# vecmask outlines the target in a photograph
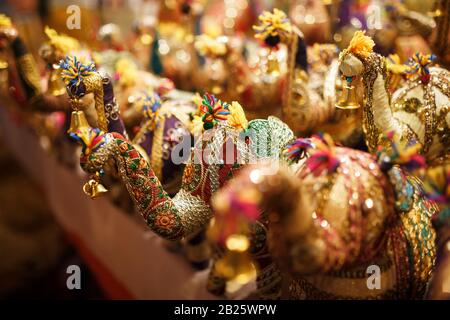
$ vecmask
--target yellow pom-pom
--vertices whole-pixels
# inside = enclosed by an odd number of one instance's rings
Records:
[[[365,31],[356,31],[347,49],[346,48],[346,52],[354,54],[363,58],[367,58],[373,51],[373,48],[375,45],[374,41],[370,37],[365,35]]]
[[[116,62],[115,66],[115,70],[119,78],[118,82],[120,86],[125,87],[131,87],[135,85],[138,78],[138,69],[135,63],[129,59],[125,58],[121,58]]]
[[[234,101],[229,107],[230,115],[229,115],[227,120],[230,125],[236,128],[241,129],[246,129],[248,126],[248,121],[246,118],[245,113],[242,107],[238,102]]]
[[[7,16],[4,14],[0,14],[0,27],[11,27],[12,25],[11,19]]]
[[[49,44],[57,50],[64,55],[73,54],[80,49],[80,45],[77,39],[68,36],[63,34],[59,34],[53,29],[47,26],[45,27],[45,33],[49,39]]]
[[[259,17],[260,26],[252,26],[256,33],[255,38],[263,40],[270,36],[279,36],[283,38],[288,37],[286,36],[292,32],[292,26],[289,20],[284,12],[280,10],[275,8],[273,12],[264,11]]]
[[[434,54],[424,54],[417,52],[410,59],[407,64],[407,68],[405,72],[408,79],[412,79],[416,77],[429,77],[430,73],[429,69],[437,58]],[[429,81],[423,78],[422,81],[423,83],[427,83]]]
[[[88,64],[84,64],[75,56],[67,56],[66,59],[60,62],[60,67],[62,70],[61,78],[66,85],[71,87],[75,87],[79,86],[82,81],[87,78],[91,76],[95,73],[95,66],[92,62]]]
[[[197,115],[193,117],[193,119],[189,126],[189,129],[191,133],[195,136],[202,134],[203,130],[203,126],[204,124],[201,116]]]

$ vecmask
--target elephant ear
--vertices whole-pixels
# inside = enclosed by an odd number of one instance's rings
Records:
[[[269,128],[273,138],[271,139],[275,142],[273,152],[273,156],[280,154],[287,144],[295,138],[293,131],[289,127],[289,126],[278,118],[274,116],[269,116],[268,119]]]
[[[261,158],[268,157],[279,157],[288,143],[292,141],[295,137],[288,125],[276,117],[270,116],[267,120],[263,119],[250,120],[248,128],[254,143],[253,146],[253,150],[257,156]]]

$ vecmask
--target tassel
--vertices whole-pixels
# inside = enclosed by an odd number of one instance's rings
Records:
[[[360,31],[360,30],[355,32],[353,37],[348,47],[341,52],[340,57],[341,61],[348,52],[364,59],[368,57],[373,51],[373,48],[375,45],[374,41],[370,37],[365,35],[365,31]]]
[[[393,165],[399,165],[405,169],[410,171],[426,167],[425,166],[425,158],[418,153],[422,148],[420,144],[407,145],[407,143],[399,141],[398,140],[393,131],[386,134],[384,138],[385,141],[388,141],[389,145],[388,147],[383,147],[379,146],[376,156],[382,170],[387,172]]]
[[[79,61],[76,56],[67,56],[66,59],[60,62],[60,67],[62,71],[61,77],[65,84],[71,88],[72,92],[74,92],[83,80],[88,77],[94,74],[95,70],[95,65],[92,61],[90,64],[84,64]]]
[[[74,132],[69,132],[69,136],[76,141],[82,146],[82,151],[84,155],[87,155],[93,151],[97,150],[100,147],[105,143],[105,137],[104,132],[97,128],[83,127]]]
[[[305,138],[298,138],[293,142],[287,145],[286,149],[283,152],[284,156],[294,162],[297,162],[305,157],[307,149],[312,148],[313,146],[311,139]]]
[[[276,47],[278,45],[282,38],[287,38],[292,32],[292,26],[290,21],[284,12],[280,10],[275,8],[273,13],[265,11],[258,17],[260,24],[252,27],[256,31],[255,38],[264,41],[268,45],[272,47]]]
[[[325,172],[329,174],[335,172],[339,166],[340,162],[334,151],[335,144],[330,135],[326,134],[321,134],[319,135],[314,135],[311,139],[311,146],[307,150],[310,155],[309,157],[305,162],[305,166],[315,175],[313,176],[318,176]]]
[[[145,93],[136,98],[136,105],[144,117],[145,121],[148,125],[148,129],[155,130],[159,123],[158,118],[159,120],[159,115],[161,107],[161,100],[158,94],[155,93],[148,95]]]
[[[205,130],[214,128],[219,121],[223,121],[227,120],[230,113],[228,104],[220,101],[213,95],[206,93],[203,99],[201,108],[202,118],[204,125]]]
[[[407,63],[408,67],[405,72],[407,79],[413,79],[419,77],[421,81],[425,84],[429,83],[430,77],[429,67],[433,64],[436,59],[436,55],[432,54],[425,55],[421,53],[416,53]]]

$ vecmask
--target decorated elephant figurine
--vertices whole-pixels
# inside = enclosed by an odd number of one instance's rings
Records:
[[[117,132],[127,137],[127,135],[123,121],[120,116],[119,106],[115,98],[113,86],[111,79],[108,75],[97,71],[94,62],[84,63],[75,56],[67,56],[65,59],[60,61],[60,67],[62,71],[61,76],[65,84],[73,109],[79,110],[82,104],[80,99],[89,94],[92,93],[94,97],[95,107],[97,118],[97,126],[102,130],[112,132]]]
[[[423,158],[401,150],[409,150],[398,145],[393,148],[400,153],[383,151],[376,157],[362,151],[335,146],[328,136],[294,140],[285,151],[285,155],[293,160],[292,167],[280,167],[266,175],[267,166],[247,168],[215,196],[220,199],[214,208],[226,216],[235,215],[250,217],[249,213],[256,205],[260,211],[267,212],[268,247],[270,255],[281,271],[282,283],[280,296],[284,298],[312,299],[422,299],[434,266],[436,253],[435,240],[436,233],[431,224],[432,218],[438,211],[436,204],[423,196],[422,182],[414,176],[407,174],[398,164],[411,166],[424,163]],[[377,282],[370,277],[376,271]],[[246,193],[253,196],[242,196]]]
[[[2,40],[4,49],[11,49],[15,63],[7,67],[15,69],[9,71],[18,75],[18,81],[14,81],[10,83],[10,92],[19,103],[26,103],[27,107],[23,107],[23,111],[41,111],[45,112],[64,111],[71,110],[68,102],[66,96],[61,96],[59,91],[56,95],[53,90],[44,90],[41,82],[41,78],[37,63],[21,38],[17,30],[14,26],[10,18],[3,14],[0,14],[0,40]]]
[[[363,31],[357,31],[349,45],[340,55],[340,69],[345,77],[348,86],[353,86],[354,82],[362,79],[364,89],[365,103],[363,107],[363,128],[366,142],[371,152],[375,152],[385,134],[392,131],[409,143],[418,143],[422,146],[421,152],[426,158],[428,163],[438,162],[445,158],[448,153],[449,144],[448,139],[450,132],[449,128],[450,120],[448,111],[450,103],[450,73],[446,70],[433,65],[434,55],[423,55],[419,53],[413,56],[405,70],[407,81],[391,95],[388,89],[389,80],[386,59],[373,51],[374,43],[370,37],[364,35]]]
[[[287,55],[286,59],[287,65],[286,79],[282,93],[283,100],[282,107],[282,118],[298,135],[305,136],[322,131],[330,133],[335,140],[347,145],[358,145],[363,136],[360,127],[360,112],[355,108],[344,110],[335,108],[336,98],[342,89],[341,80],[339,75],[338,48],[331,44],[318,44],[308,47],[300,30],[292,24],[283,11],[274,8],[274,12],[264,12],[259,18],[260,24],[254,27],[256,34],[256,38],[262,40],[267,45],[277,51],[280,44],[284,44],[287,48]]]
[[[280,151],[293,137],[292,131],[277,118],[271,117],[266,120],[254,120],[247,122],[241,106],[237,103],[227,104],[210,95],[205,95],[199,112],[194,121],[199,120],[201,139],[197,140],[192,150],[189,144],[185,156],[187,160],[183,174],[181,189],[173,198],[169,196],[156,175],[152,165],[138,152],[131,142],[117,132],[106,133],[90,127],[84,127],[71,134],[83,147],[81,158],[81,165],[84,170],[94,174],[100,172],[109,160],[115,160],[119,173],[137,207],[151,230],[165,239],[178,240],[194,236],[206,227],[213,215],[210,203],[211,196],[239,170],[241,166],[258,159],[273,156],[278,157]],[[221,278],[212,275],[209,289],[220,294],[223,290]]]
[[[433,217],[433,224],[437,232],[436,247],[437,254],[436,263],[432,278],[428,287],[426,298],[434,300],[446,300],[450,299],[450,279],[449,275],[450,265],[450,201],[450,165],[447,163],[443,164],[432,165],[426,168],[421,177],[424,181],[425,193],[429,199],[437,202],[439,206],[439,214]]]
[[[190,122],[189,114],[195,110],[194,104],[188,101],[178,100],[172,100],[162,101],[156,92],[150,95],[142,93],[140,95],[136,95],[133,107],[141,109],[142,119],[139,130],[132,140],[133,145],[139,145],[145,152],[151,164],[155,174],[162,183],[164,187],[169,194],[173,195],[180,189],[183,164],[172,160],[172,153],[177,145],[181,143],[183,139],[192,140],[189,130]]]

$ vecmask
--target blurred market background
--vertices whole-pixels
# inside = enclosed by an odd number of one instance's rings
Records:
[[[102,299],[103,295],[92,275],[79,256],[66,239],[61,229],[56,223],[40,189],[17,163],[2,143],[0,143],[0,282],[0,298],[12,299],[35,298],[82,299],[80,298]],[[68,290],[66,285],[67,275],[66,271],[68,265],[77,265],[81,267],[82,290]]]
[[[85,298],[100,299],[105,298],[96,281],[54,220],[42,192],[0,142],[0,298],[53,298],[72,299]],[[262,11],[276,7],[287,11],[294,22],[302,28],[308,43],[334,41],[343,48],[355,30],[370,28],[381,49],[389,52],[394,45],[402,46],[397,34],[408,35],[408,28],[412,28],[410,20],[404,20],[401,26],[391,27],[389,18],[390,10],[386,3],[401,3],[409,9],[429,17],[440,14],[436,10],[436,1],[424,0],[385,1],[381,0],[300,0],[294,1],[272,0],[228,0],[222,1],[204,0],[203,4],[205,8],[204,19],[201,28],[212,34],[239,32],[252,34],[251,26]],[[113,41],[115,45],[131,48],[136,52],[142,52],[139,46],[148,45],[152,40],[150,34],[145,32],[146,27],[152,28],[158,23],[178,23],[183,27],[179,12],[175,10],[176,0],[1,0],[0,11],[11,16],[21,35],[39,62],[38,50],[45,38],[44,29],[46,25],[76,38],[94,48],[100,48],[105,42],[99,40],[99,28],[112,22],[121,32],[105,32],[118,37]],[[82,290],[66,290],[66,267],[72,263],[82,267]],[[70,30],[66,27],[67,8],[75,4],[81,8],[81,28]],[[346,21],[339,20],[340,13],[334,9],[342,6],[359,9]],[[431,28],[417,33],[421,36],[410,43],[416,48],[426,44],[425,38],[430,36]],[[373,7],[380,8],[375,20],[362,13]],[[345,24],[340,33],[333,33],[333,24]],[[159,52],[164,55],[165,47],[160,45]],[[163,25],[160,24],[160,34],[164,35]],[[405,48],[405,57],[411,53]]]

